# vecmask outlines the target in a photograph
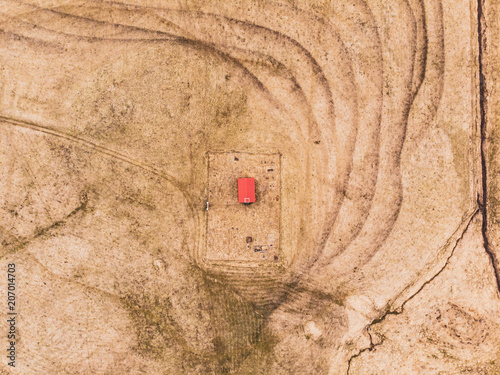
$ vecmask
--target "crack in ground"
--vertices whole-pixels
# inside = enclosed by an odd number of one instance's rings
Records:
[[[477,10],[478,20],[478,61],[479,83],[479,100],[480,122],[480,151],[482,182],[482,197],[478,197],[479,208],[482,214],[482,227],[483,245],[485,250],[488,255],[493,268],[497,286],[497,289],[500,293],[500,284],[499,263],[495,252],[491,249],[488,234],[488,211],[487,207],[488,199],[488,163],[486,150],[487,130],[488,89],[484,69],[483,54],[487,54],[486,22],[483,7],[484,0],[478,0],[478,6]]]
[[[461,234],[457,239],[445,263],[441,269],[429,279],[423,283],[419,289],[401,304],[400,308],[395,310],[387,309],[380,317],[375,319],[370,323],[365,328],[370,340],[370,345],[366,348],[362,349],[357,353],[349,357],[346,375],[349,375],[352,360],[358,357],[363,353],[367,351],[372,351],[376,347],[381,345],[384,341],[383,337],[379,343],[373,343],[373,339],[370,332],[371,326],[380,323],[385,320],[388,315],[398,315],[404,313],[404,306],[424,289],[429,284],[437,278],[444,270],[448,265],[450,260],[454,254],[457,247],[467,231],[470,225],[479,213],[482,213],[479,207],[472,215],[467,225]]]
[[[374,344],[373,342],[373,338],[370,332],[370,327],[372,323],[366,327],[366,331],[369,337],[370,343],[369,347],[365,348],[361,350],[356,354],[350,357],[348,363],[347,373],[345,374],[349,375],[351,363],[354,359],[358,357],[362,354],[367,351],[373,351],[375,347],[382,345],[385,340],[381,338],[380,342]]]

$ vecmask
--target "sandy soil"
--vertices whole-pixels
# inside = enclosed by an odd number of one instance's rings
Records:
[[[2,355],[0,371],[9,374],[471,374],[500,374],[499,223],[498,103],[499,1],[473,0],[224,1],[208,0],[31,1],[0,1],[0,270],[16,264],[16,368]],[[228,261],[229,256],[207,257],[207,211],[209,154],[219,152],[280,155],[279,262]],[[8,349],[8,277],[0,279],[4,302],[0,304],[2,346]],[[233,244],[239,237],[230,233],[216,241]]]

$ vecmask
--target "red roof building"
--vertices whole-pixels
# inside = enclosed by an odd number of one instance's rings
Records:
[[[250,203],[255,202],[255,179],[253,178],[238,178],[238,199],[240,203]]]

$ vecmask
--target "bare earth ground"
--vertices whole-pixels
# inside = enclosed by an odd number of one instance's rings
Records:
[[[0,0],[0,268],[6,275],[8,264],[16,264],[17,351],[16,368],[8,367],[6,355],[1,355],[1,374],[500,374],[500,311],[498,261],[500,253],[499,111],[499,1],[464,0],[228,1],[205,0],[34,1]],[[218,153],[280,155],[278,262],[221,253],[223,243],[238,244],[248,235],[215,235],[244,216],[222,217],[210,227],[209,155]],[[7,352],[7,275],[0,279],[1,344]],[[253,238],[266,238],[276,222],[268,227],[255,224]]]

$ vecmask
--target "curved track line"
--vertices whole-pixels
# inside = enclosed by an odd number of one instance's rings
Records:
[[[186,192],[182,184],[172,176],[168,175],[149,165],[137,160],[131,158],[114,150],[109,149],[90,141],[53,129],[49,127],[18,119],[14,119],[0,115],[0,119],[4,124],[27,129],[38,132],[61,138],[66,140],[94,150],[102,154],[121,161],[134,166],[145,171],[165,180],[180,191],[187,203],[193,217],[197,224],[197,232],[201,230],[201,214],[197,213],[201,210],[196,210],[194,203],[194,199]],[[195,244],[200,241],[199,240],[194,242]],[[198,243],[196,247],[200,246]]]
[[[425,135],[427,130],[432,127],[435,118],[437,114],[444,90],[444,76],[445,64],[443,12],[442,3],[438,0],[419,0],[426,3],[425,9],[426,11],[425,17],[427,28],[427,45],[426,62],[424,72],[424,78],[414,99],[412,109],[408,121],[408,138],[404,148],[405,153],[412,153]]]
[[[375,171],[379,169],[378,162],[379,158],[381,162],[381,169],[372,181],[375,191],[364,194],[369,198],[368,206],[364,206],[361,210],[361,217],[354,220],[355,232],[343,243],[342,248],[325,258],[318,253],[314,259],[320,259],[320,264],[326,265],[354,240],[354,247],[361,246],[366,252],[369,248],[376,251],[385,240],[397,218],[400,206],[400,194],[395,194],[402,189],[399,173],[399,159],[404,141],[406,126],[413,103],[417,95],[426,82],[425,70],[426,64],[420,64],[421,59],[428,63],[426,59],[427,50],[426,43],[427,34],[425,18],[422,14],[425,10],[422,3],[411,0],[411,4],[406,0],[402,0],[399,6],[406,7],[409,12],[407,16],[413,18],[415,44],[412,51],[413,57],[410,72],[412,77],[404,81],[402,86],[409,82],[411,95],[407,98],[402,100],[401,104],[404,108],[402,112],[398,114],[397,124],[392,126],[401,142],[393,142],[383,139],[379,147],[379,151],[384,151],[377,159]],[[198,12],[173,11],[163,8],[158,8],[163,12],[173,12],[190,14],[197,13],[200,18],[212,17],[216,20],[224,18],[231,24],[242,25],[249,28],[260,28],[266,32],[275,33],[278,38],[283,38],[300,50],[297,54],[303,53],[311,62],[311,70],[316,74],[320,74],[319,81],[327,84],[325,91],[330,93],[330,99],[326,97],[314,98],[323,103],[331,103],[331,90],[319,64],[305,47],[286,35],[260,25],[214,14]],[[321,248],[326,245],[337,217],[329,215],[326,226],[328,231],[321,241]],[[355,171],[349,166],[346,173],[350,176],[346,181],[346,185],[359,174],[365,173],[369,175],[373,174],[360,166]],[[226,48],[225,54],[231,56],[231,47],[224,47],[214,42],[210,43],[204,43],[218,52]],[[386,223],[374,233],[366,230],[367,226],[373,229],[373,221]],[[164,34],[174,38],[179,36],[144,28],[144,31]],[[307,96],[292,72],[292,77],[297,84],[303,94]],[[108,26],[108,22],[87,19],[91,22],[99,22]],[[334,227],[335,233],[345,241],[344,235],[340,235]],[[381,66],[382,75],[384,73],[384,62],[382,59]],[[383,105],[387,109],[387,100],[382,99]],[[383,126],[387,127],[387,119],[383,118]],[[374,20],[376,32],[379,36],[379,29]],[[307,102],[306,107],[315,108],[312,104]],[[241,64],[241,57],[233,60]],[[385,196],[387,191],[395,193],[389,196]],[[178,28],[175,22],[167,23]],[[122,27],[134,28],[134,26],[125,26],[117,24]],[[71,14],[61,13],[64,15],[78,17]],[[267,90],[263,83],[260,89]],[[338,205],[344,202],[344,195]],[[366,10],[371,12],[371,8],[367,6]],[[122,40],[117,38],[110,38],[110,40]],[[365,242],[369,238],[375,241]],[[140,6],[132,5],[131,7],[140,8]],[[381,48],[383,48],[383,43],[379,41]],[[364,222],[364,230],[360,224]],[[376,17],[370,13],[375,21]],[[364,257],[364,261],[371,259]],[[394,175],[398,178],[389,178]],[[383,182],[382,193],[380,188]],[[249,70],[249,74],[254,74]],[[155,39],[146,39],[150,41]],[[193,35],[190,31],[189,35]]]
[[[324,228],[319,245],[316,251],[318,255],[323,249],[326,239],[329,235],[339,209],[343,191],[350,172],[352,160],[351,155],[354,148],[353,144],[356,137],[357,119],[357,107],[354,102],[355,109],[353,116],[354,124],[352,134],[339,136],[345,132],[345,130],[334,126],[335,120],[333,113],[333,100],[328,80],[323,73],[323,69],[309,51],[299,42],[280,31],[272,29],[265,25],[267,19],[264,15],[257,24],[255,20],[251,22],[211,13],[178,10],[162,7],[153,7],[166,16],[178,17],[177,26],[181,22],[192,27],[192,14],[197,15],[197,19],[212,19],[212,27],[222,20],[235,26],[221,29],[215,35],[222,33],[230,33],[234,27],[241,27],[244,35],[251,33],[254,28],[269,35],[265,43],[257,41],[263,49],[270,48],[268,44],[273,43],[274,48],[273,58],[277,51],[282,51],[280,59],[286,59],[290,52],[297,49],[297,56],[305,56],[304,66],[313,72],[312,76],[299,68],[295,68],[296,80],[310,98],[309,101],[316,118],[316,122],[322,125],[320,131],[326,134],[323,139],[326,147],[331,153],[330,160],[325,160],[322,164],[328,163],[334,166],[337,170],[334,175],[330,188],[333,189],[333,197],[327,195],[329,199],[319,206],[332,207],[326,210]],[[328,23],[316,17],[308,16],[324,26],[324,30],[328,30],[343,48],[343,43],[338,37]],[[198,38],[208,39],[212,34],[203,28],[204,32],[198,31]],[[317,83],[311,85],[318,93],[308,93],[309,84],[304,84],[312,79]],[[280,15],[285,10],[289,11],[286,5],[280,4]],[[281,47],[275,40],[289,45],[289,48]],[[293,10],[307,16],[307,12],[295,9]],[[333,137],[331,142],[329,133],[331,127],[333,131]],[[346,90],[355,93],[355,100],[357,100],[357,90]],[[114,2],[107,2],[124,7],[124,5]],[[139,9],[140,5],[128,5]],[[214,40],[210,40],[213,44],[220,45]],[[190,29],[189,34],[195,33]],[[329,109],[322,109],[326,105]],[[271,9],[270,5],[265,9]],[[317,91],[319,87],[323,91]],[[323,192],[316,195],[324,195]],[[185,20],[189,17],[189,22]],[[169,22],[174,22],[169,18]],[[327,170],[331,168],[322,168]]]
[[[360,92],[359,109],[360,117],[359,128],[353,155],[353,164],[342,200],[342,206],[332,228],[331,241],[320,258],[331,259],[345,249],[356,237],[360,231],[369,213],[372,204],[378,177],[381,115],[383,103],[383,63],[380,37],[372,13],[364,1],[356,1],[355,13],[349,8],[332,9],[334,15],[332,21],[341,25],[338,29],[342,38],[348,40],[353,39],[350,53],[353,64],[363,76],[363,84],[357,85]],[[368,19],[370,31],[369,41],[364,41],[368,29],[358,35],[357,25],[350,24],[351,19],[364,13],[363,20]],[[372,66],[376,64],[375,69],[367,69],[363,64],[368,60]],[[325,246],[329,237],[324,237],[323,241]],[[349,36],[352,32],[356,37]],[[359,42],[363,47],[356,46]],[[363,40],[367,46],[361,42],[358,40]]]
[[[108,156],[115,158],[144,170],[166,180],[179,190],[182,190],[182,184],[177,181],[174,177],[164,173],[149,165],[128,157],[127,156],[116,151],[105,147],[91,141],[75,136],[69,134],[52,128],[27,121],[4,116],[0,114],[0,121],[16,127],[20,127],[32,130],[65,139],[71,142],[79,144],[83,146],[88,147]],[[190,197],[185,194],[186,200],[191,201]]]
[[[197,39],[191,39],[160,31],[150,30],[132,26],[127,26],[119,24],[113,24],[111,25],[118,26],[134,31],[143,31],[150,33],[157,34],[158,38],[148,37],[125,38],[119,35],[115,37],[110,37],[106,38],[102,37],[84,36],[76,34],[67,33],[41,26],[37,26],[37,31],[44,30],[50,33],[59,35],[70,40],[74,40],[90,42],[97,41],[113,41],[130,42],[130,43],[147,41],[148,42],[166,42],[168,41],[195,48],[204,49],[232,63],[243,71],[257,87],[267,95],[267,99],[274,105],[278,105],[271,92],[258,78],[236,59],[215,48],[210,44]],[[105,26],[110,25],[106,22],[87,18],[64,13],[55,10],[36,7],[39,12],[47,12],[56,14],[62,17],[72,17],[100,25]],[[44,42],[50,45],[51,42],[33,38],[26,35],[8,30],[1,29],[3,23],[0,23],[0,31],[17,37],[37,43]],[[29,23],[30,27],[30,31],[33,31],[33,23]],[[15,26],[19,27],[19,22]],[[51,43],[55,46],[58,44]]]
[[[351,273],[353,269],[369,261],[378,250],[390,233],[397,218],[401,207],[402,191],[400,168],[400,156],[405,137],[407,120],[413,98],[411,92],[413,73],[413,67],[416,50],[415,32],[416,26],[410,22],[408,26],[410,32],[407,49],[408,55],[406,60],[390,59],[394,56],[388,45],[392,34],[388,30],[380,35],[389,35],[389,40],[382,40],[385,65],[397,72],[401,71],[402,81],[395,81],[394,77],[386,75],[383,80],[394,90],[398,90],[399,96],[389,98],[388,94],[384,93],[384,111],[382,121],[380,168],[374,198],[371,209],[361,231],[348,248],[336,256],[323,259],[315,265],[316,271],[311,274],[321,274],[320,269],[327,269],[339,276],[339,280]],[[382,28],[388,29],[395,28],[384,17],[385,9],[375,0],[367,1],[375,6],[376,16]],[[399,1],[399,12],[414,21],[414,19],[407,1]]]
[[[312,71],[321,76],[318,80],[319,87],[322,87],[323,82],[326,85],[324,89],[326,93],[330,92],[328,85],[328,81],[326,79],[322,74],[321,68],[318,64],[306,49],[292,39],[286,36],[265,28],[261,26],[255,26],[269,33],[273,33],[279,38],[283,38],[293,45],[296,48],[303,52],[307,59],[311,60],[311,67]],[[227,21],[251,27],[255,25],[246,25],[246,23],[236,20],[227,19],[229,20]],[[47,12],[54,13],[59,13],[62,15],[67,15],[71,18],[72,14],[63,13],[51,10]],[[328,94],[324,102],[331,104],[331,92],[329,97]],[[214,15],[207,15],[201,14],[201,16],[208,17],[217,17]],[[260,89],[264,89],[268,92],[270,91],[263,86],[262,82]],[[326,144],[322,145],[322,149],[328,149],[327,145]],[[335,152],[336,148],[332,146],[329,149]],[[96,21],[102,24],[102,23],[106,24],[105,21]],[[102,40],[104,38],[97,38],[98,40]],[[114,40],[118,40],[118,38],[111,38]],[[327,215],[327,217],[332,217],[332,215]],[[237,62],[239,60],[236,59],[233,61]],[[173,35],[166,34],[170,37]],[[330,128],[326,125],[326,129]],[[325,160],[322,164],[326,164]],[[93,19],[88,21],[93,22]],[[129,27],[134,28],[134,25]],[[215,43],[211,43],[210,46],[211,46]],[[83,37],[84,39],[90,37]],[[123,40],[121,37],[119,40]],[[196,42],[200,42],[197,39]]]

